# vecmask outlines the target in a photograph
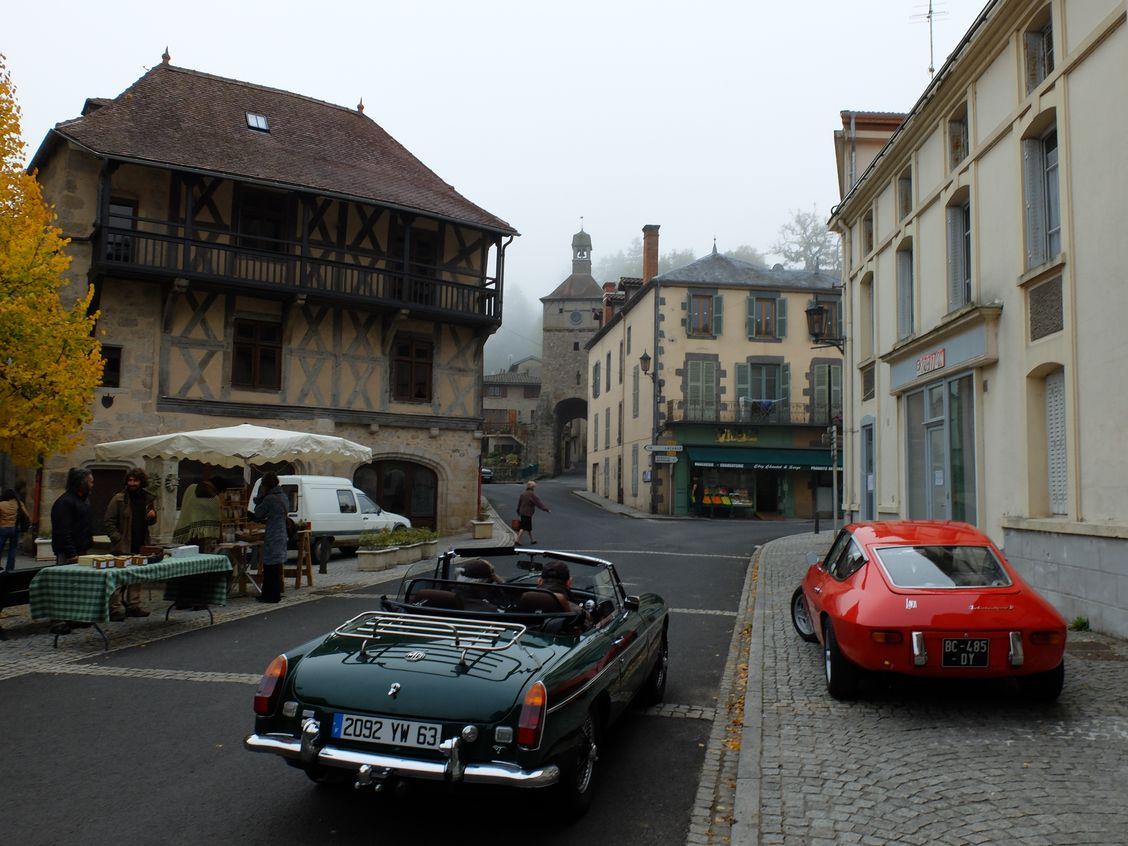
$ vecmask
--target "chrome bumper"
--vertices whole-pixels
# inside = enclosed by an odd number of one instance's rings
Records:
[[[457,737],[446,740],[439,747],[444,756],[443,760],[430,760],[316,744],[319,733],[318,721],[308,718],[303,722],[302,739],[290,735],[250,734],[244,739],[244,746],[248,751],[270,753],[310,764],[360,771],[363,767],[366,775],[373,771],[385,771],[387,775],[420,779],[537,788],[555,784],[560,778],[559,769],[555,764],[532,770],[524,770],[512,764],[501,762],[463,764],[460,759],[461,740]]]

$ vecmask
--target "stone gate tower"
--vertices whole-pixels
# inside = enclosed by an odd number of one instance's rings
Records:
[[[536,455],[542,474],[555,475],[575,467],[583,468],[586,454],[587,402],[589,378],[587,356],[584,345],[600,327],[603,291],[591,274],[591,237],[581,229],[572,239],[572,273],[550,294],[540,299],[543,305],[542,381],[540,401],[537,410]]]

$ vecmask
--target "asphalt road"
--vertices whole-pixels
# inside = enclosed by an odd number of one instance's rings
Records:
[[[633,519],[599,509],[569,493],[582,480],[565,478],[538,484],[538,492],[553,511],[535,518],[540,545],[600,554],[615,561],[630,591],[658,591],[671,607],[671,671],[665,705],[631,712],[615,726],[604,744],[596,798],[589,815],[567,827],[532,792],[481,788],[454,790],[428,785],[386,795],[320,789],[275,757],[245,753],[240,742],[252,725],[251,698],[258,675],[274,655],[373,605],[369,596],[394,591],[396,584],[378,585],[361,592],[325,597],[87,659],[60,672],[30,672],[0,681],[5,727],[0,745],[0,777],[4,785],[3,840],[18,844],[223,843],[261,844],[320,842],[402,844],[451,843],[572,843],[590,840],[620,844],[684,844],[694,819],[709,811],[700,807],[701,779],[717,777],[709,759],[716,753],[718,698],[731,670],[730,650],[752,549],[768,538],[810,526],[732,521]],[[504,519],[513,513],[519,485],[490,485],[484,491]]]

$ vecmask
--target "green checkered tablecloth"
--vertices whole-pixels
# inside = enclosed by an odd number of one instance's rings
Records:
[[[183,599],[194,604],[225,605],[228,591],[228,576],[233,567],[227,557],[220,555],[197,555],[182,557],[168,557],[159,563],[121,568],[100,569],[74,564],[47,567],[37,574],[30,584],[30,610],[32,618],[97,623],[108,622],[111,593],[125,585],[150,582],[166,582],[165,598],[172,601]]]

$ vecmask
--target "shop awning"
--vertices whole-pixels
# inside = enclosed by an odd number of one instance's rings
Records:
[[[702,467],[762,470],[773,470],[794,471],[798,470],[831,471],[831,457],[829,449],[752,448],[746,447],[686,447],[691,464]],[[839,469],[842,460],[839,456]]]

